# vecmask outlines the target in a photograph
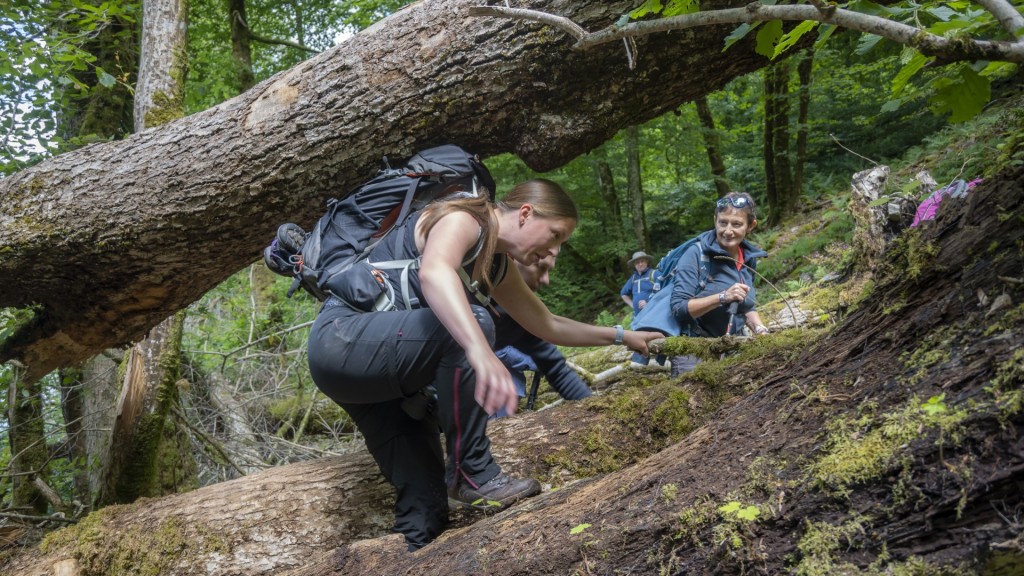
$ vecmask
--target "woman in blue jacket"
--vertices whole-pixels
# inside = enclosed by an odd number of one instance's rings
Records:
[[[745,238],[756,226],[755,204],[749,193],[733,192],[719,199],[715,208],[715,228],[699,235],[699,241],[681,255],[676,266],[671,298],[671,310],[680,327],[681,334],[699,337],[716,337],[735,332],[736,318],[745,318],[746,325],[758,336],[768,332],[757,311],[752,269],[756,268],[756,259],[768,255]],[[732,303],[738,304],[734,309],[729,309]],[[734,321],[734,326],[730,329],[730,321]]]

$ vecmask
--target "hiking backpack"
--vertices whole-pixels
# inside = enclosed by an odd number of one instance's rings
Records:
[[[371,249],[393,229],[430,202],[457,192],[479,194],[482,189],[494,200],[494,181],[486,167],[477,156],[455,145],[443,145],[418,152],[400,167],[391,167],[386,156],[378,174],[342,197],[329,199],[327,212],[320,218],[313,230],[307,233],[298,225],[291,223],[281,224],[271,244],[264,249],[264,260],[269,269],[280,275],[292,277],[293,282],[286,296],[291,297],[300,286],[321,302],[331,296],[329,281],[367,257]],[[460,275],[466,283],[469,277],[464,272]]]
[[[655,270],[656,276],[654,283],[654,293],[671,286],[674,277],[675,269],[679,259],[684,252],[690,247],[699,241],[699,236],[695,236],[673,249],[660,260]],[[703,285],[706,281],[710,268],[710,263],[702,253],[701,258],[702,274],[705,280],[700,286],[703,290]]]

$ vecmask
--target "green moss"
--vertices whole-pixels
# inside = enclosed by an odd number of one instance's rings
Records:
[[[950,355],[948,351],[951,347],[954,336],[957,331],[955,327],[949,326],[944,326],[930,333],[920,341],[918,348],[911,352],[904,352],[900,358],[906,370],[914,374],[906,381],[909,386],[921,381],[927,373],[929,368],[950,362]]]
[[[836,558],[838,551],[861,547],[857,541],[865,535],[865,524],[870,520],[867,518],[855,518],[840,525],[832,525],[825,522],[808,522],[804,533],[797,545],[801,559],[794,572],[799,576],[822,576],[840,573],[840,564]]]
[[[922,240],[920,228],[910,228],[898,237],[891,245],[885,269],[887,273],[903,277],[912,281],[918,279],[926,269],[941,270],[941,266],[936,264],[935,257],[938,252],[938,248],[935,244]]]
[[[994,550],[981,570],[978,576],[995,576],[1015,574],[1024,574],[1024,554],[1018,550]]]
[[[597,421],[589,426],[572,432],[564,448],[544,457],[544,461],[549,467],[568,471],[578,477],[586,477],[619,470],[679,440],[693,429],[689,409],[689,395],[674,384],[660,384],[655,386],[627,388],[616,394],[594,398],[588,401],[587,408],[602,415]]]
[[[143,576],[157,576],[174,572],[175,566],[188,564],[194,559],[215,552],[226,554],[230,552],[227,542],[220,536],[202,527],[184,524],[177,518],[166,518],[153,529],[127,529],[123,523],[124,516],[139,509],[138,505],[108,507],[89,515],[76,525],[46,535],[39,548],[44,552],[66,551],[77,560],[86,574],[105,575],[135,574]]]
[[[1024,324],[1024,302],[1018,305],[992,317],[991,322],[986,328],[984,332],[984,336],[990,336],[1007,330],[1011,330]]]
[[[995,378],[986,387],[986,391],[993,396],[1001,423],[1004,427],[1008,426],[1011,418],[1021,413],[1024,408],[1024,349],[1018,349],[1004,362],[997,367]]]
[[[868,414],[854,418],[842,417],[830,422],[823,455],[810,465],[809,474],[818,485],[842,495],[848,493],[849,486],[878,479],[889,470],[901,452],[908,449],[908,444],[921,437],[932,428],[938,430],[940,443],[948,439],[957,444],[962,433],[961,423],[968,417],[965,409],[949,409],[939,396],[923,403],[913,396],[904,408],[875,418]]]
[[[354,427],[349,416],[342,408],[322,394],[318,392],[312,407],[306,420],[306,433],[328,432],[326,425],[335,425],[331,430],[337,429],[339,423],[343,429],[353,429]],[[266,410],[275,422],[280,436],[299,427],[309,408],[310,399],[306,396],[295,395],[278,399],[268,404]]]
[[[883,545],[881,551],[866,568],[842,560],[842,554],[864,549],[867,543],[870,517],[856,516],[841,524],[835,525],[824,522],[808,522],[804,533],[797,545],[800,558],[793,571],[798,576],[832,576],[836,575],[863,576],[968,576],[974,573],[967,568],[952,566],[940,566],[913,556],[895,563]]]
[[[678,514],[678,526],[673,538],[679,541],[683,541],[698,548],[703,548],[706,544],[705,540],[700,537],[701,532],[719,519],[718,504],[710,499],[703,499],[690,506],[682,509]]]

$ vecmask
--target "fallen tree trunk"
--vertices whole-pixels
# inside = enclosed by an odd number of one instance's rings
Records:
[[[119,141],[92,145],[54,158],[0,180],[0,307],[39,306],[35,320],[0,348],[0,362],[16,358],[27,367],[27,380],[143,337],[146,331],[258,257],[279,223],[290,220],[307,226],[323,211],[325,198],[342,193],[377,170],[382,155],[405,156],[424,146],[453,141],[485,156],[512,151],[537,171],[552,169],[601,144],[623,127],[651,119],[766,63],[752,51],[752,37],[722,53],[723,38],[732,26],[706,27],[680,35],[662,34],[637,40],[636,70],[629,70],[626,53],[618,44],[573,52],[571,36],[538,24],[467,15],[475,0],[426,0],[414,4],[340,44],[214,108]],[[636,6],[627,0],[564,3],[553,0],[529,0],[524,7],[557,11],[593,29],[608,25]],[[742,4],[737,0],[720,0],[707,8]]]
[[[155,499],[142,499],[131,505],[111,506],[91,514],[77,525],[55,536],[45,552],[31,550],[4,567],[6,574],[50,574],[54,566],[62,565],[68,576],[110,573],[127,576],[158,568],[160,574],[249,575],[273,574],[301,565],[324,550],[388,534],[393,521],[393,489],[384,480],[372,458],[364,451],[274,468],[186,493]],[[620,468],[662,448],[677,437],[654,427],[638,435],[622,427],[615,403],[596,397],[590,401],[565,403],[556,410],[528,413],[494,421],[490,427],[494,455],[508,474],[540,478],[549,490],[577,481],[581,474],[591,474],[598,462],[606,460],[606,454],[626,453],[631,456],[619,459]],[[634,395],[638,409],[653,410],[670,390],[664,386]],[[589,455],[582,454],[584,441],[594,430],[613,431],[605,436],[604,452],[591,450]],[[398,548],[405,550],[404,539],[398,536]],[[478,518],[473,516],[461,520],[466,523]]]

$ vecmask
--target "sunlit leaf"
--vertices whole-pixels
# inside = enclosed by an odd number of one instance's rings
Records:
[[[581,523],[570,530],[570,535],[578,535],[591,526],[591,524],[587,523]]]
[[[665,7],[663,13],[665,17],[694,13],[699,10],[699,4],[698,0],[671,0]]]
[[[663,6],[660,0],[645,0],[645,2],[629,13],[630,17],[634,19],[639,19],[650,14],[659,14],[662,10]]]
[[[933,396],[927,401],[920,406],[921,410],[927,414],[932,416],[949,411],[944,403],[945,394],[944,393],[937,396]]]
[[[939,20],[943,21],[947,21],[956,16],[957,12],[945,6],[934,6],[926,9],[925,12]]]
[[[1019,65],[1014,63],[1006,62],[991,62],[979,73],[983,76],[990,78],[1000,78],[1010,76],[1016,72]]]
[[[741,502],[736,501],[732,501],[719,507],[719,511],[725,514],[733,513],[739,510],[742,506]]]
[[[96,69],[97,75],[98,80],[101,85],[107,88],[112,88],[116,83],[116,78],[98,66]]]
[[[894,96],[898,96],[902,92],[910,78],[919,72],[930,59],[930,58],[919,52],[913,50],[913,54],[909,60],[894,77],[892,84],[892,92]]]
[[[749,506],[742,509],[737,512],[737,517],[742,520],[753,521],[759,516],[760,512],[759,508],[755,506]]]
[[[836,30],[838,27],[831,24],[821,24],[819,31],[819,36],[815,43],[815,49],[819,49],[823,47]]]
[[[865,54],[875,47],[882,38],[880,36],[872,34],[863,34],[859,39],[856,51],[859,54]]]
[[[759,54],[769,58],[773,57],[775,52],[774,47],[776,43],[782,35],[783,23],[778,20],[773,20],[764,23],[758,32],[756,37],[757,41],[755,51]]]
[[[815,21],[803,21],[791,30],[783,35],[775,46],[775,50],[772,56],[773,59],[786,51],[795,44],[802,36],[811,31],[819,24]]]

